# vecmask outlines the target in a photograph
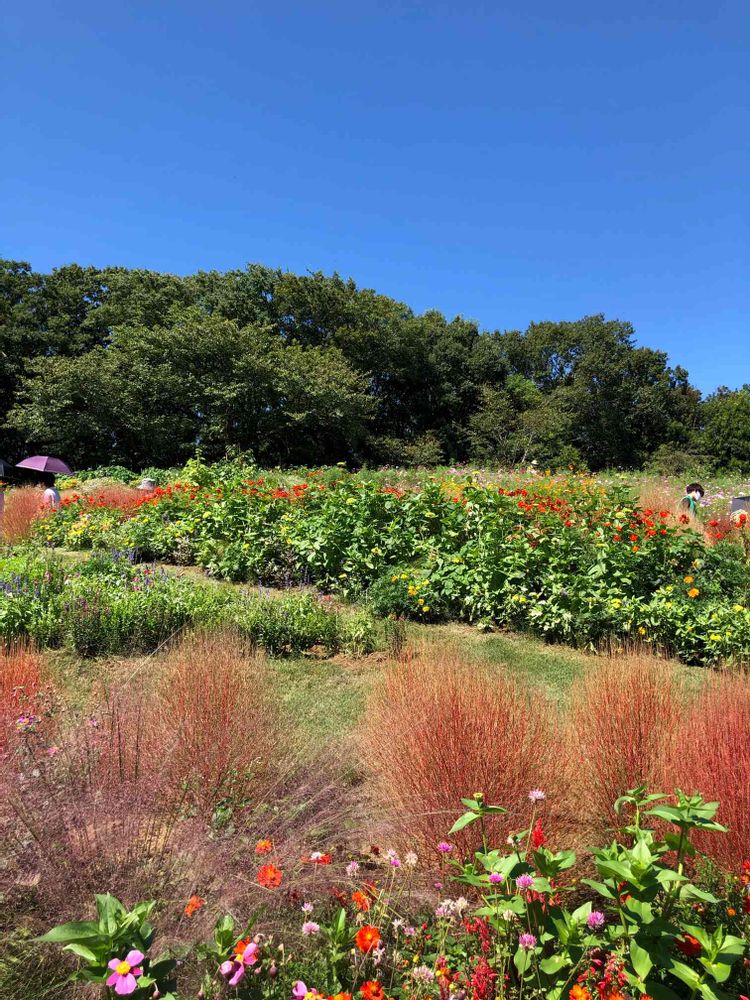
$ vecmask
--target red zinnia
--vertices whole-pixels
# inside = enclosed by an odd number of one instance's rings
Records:
[[[376,948],[380,941],[381,937],[378,928],[372,925],[365,925],[355,934],[355,942],[360,951],[366,954]]]
[[[686,933],[682,935],[682,939],[677,939],[675,943],[678,949],[687,957],[694,957],[698,955],[702,949],[700,942],[690,934]]]
[[[260,868],[257,874],[256,879],[257,883],[265,888],[274,889],[280,885],[283,877],[282,871],[276,866],[271,863]]]

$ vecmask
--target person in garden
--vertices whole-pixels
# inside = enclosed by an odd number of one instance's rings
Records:
[[[680,502],[680,507],[683,512],[695,517],[698,509],[705,494],[705,489],[700,483],[692,482],[687,485],[685,489],[685,495]]]
[[[61,499],[60,494],[55,485],[55,476],[51,473],[41,473],[40,482],[45,488],[42,499],[42,507],[46,510],[58,511],[60,507]]]

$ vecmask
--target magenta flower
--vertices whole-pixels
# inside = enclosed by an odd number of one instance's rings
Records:
[[[528,889],[532,887],[534,879],[531,875],[527,874],[523,874],[516,879],[516,886],[520,889]]]
[[[108,968],[113,971],[106,981],[106,986],[113,987],[117,995],[128,995],[134,992],[137,988],[136,978],[142,974],[141,964],[145,957],[143,953],[134,949],[129,952],[123,960],[116,958],[111,959],[108,964]]]
[[[524,950],[531,950],[537,945],[537,939],[533,934],[527,933],[522,933],[519,937],[519,946]]]
[[[302,1000],[310,994],[315,996],[318,995],[318,991],[314,989],[308,990],[308,988],[304,982],[298,979],[295,983],[292,989],[292,997],[296,1000]]]
[[[587,918],[587,924],[589,928],[593,930],[601,928],[605,923],[605,917],[603,913],[599,911],[592,911]]]
[[[254,965],[259,959],[258,955],[259,951],[258,945],[254,942],[250,942],[241,954],[237,954],[233,959],[225,961],[221,965],[219,970],[221,974],[227,981],[230,986],[235,987],[241,982],[245,975],[246,967]]]
[[[504,880],[504,876],[499,873],[491,873],[489,876],[489,882],[493,884],[501,884]]]
[[[453,849],[453,845],[446,841],[442,841],[438,843],[437,848],[438,851],[445,854],[450,853]]]

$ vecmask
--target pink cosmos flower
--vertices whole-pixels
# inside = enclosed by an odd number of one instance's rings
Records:
[[[221,965],[219,970],[221,974],[227,981],[230,986],[235,987],[241,982],[245,975],[246,967],[254,965],[258,960],[258,954],[259,950],[258,945],[254,942],[250,942],[241,954],[237,954],[234,959],[225,961]]]
[[[142,974],[141,964],[145,957],[143,953],[134,949],[129,952],[123,960],[114,958],[109,961],[108,968],[113,971],[106,981],[106,985],[112,987],[118,995],[128,995],[134,992],[137,988],[136,978]]]

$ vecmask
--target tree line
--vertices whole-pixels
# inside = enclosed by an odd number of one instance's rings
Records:
[[[0,456],[13,460],[30,451],[60,455],[77,467],[120,464],[135,468],[179,465],[199,449],[208,460],[234,449],[252,453],[263,464],[383,463],[414,464],[467,461],[508,465],[537,461],[541,466],[640,467],[647,463],[709,463],[717,467],[750,469],[750,384],[735,393],[723,388],[703,400],[682,367],[669,368],[666,353],[636,345],[632,324],[595,315],[573,321],[532,323],[526,330],[483,331],[473,321],[432,310],[419,314],[402,303],[333,274],[298,275],[253,263],[243,270],[200,272],[184,277],[140,269],[64,266],[42,275],[25,262],[0,260]]]

